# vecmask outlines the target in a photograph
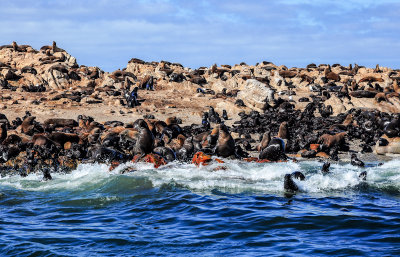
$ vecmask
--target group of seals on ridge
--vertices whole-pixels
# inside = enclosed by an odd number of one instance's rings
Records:
[[[399,132],[394,124],[398,123],[398,115],[391,116],[384,113],[353,110],[341,116],[324,118],[316,117],[313,112],[318,108],[312,103],[302,112],[287,108],[285,112],[276,111],[285,103],[278,99],[276,105],[267,107],[263,114],[254,111],[249,114],[241,113],[241,118],[233,127],[229,127],[222,122],[217,112],[212,108],[203,115],[208,122],[180,127],[181,121],[174,116],[163,121],[152,119],[139,119],[131,123],[125,124],[119,121],[110,121],[103,124],[96,122],[93,118],[79,115],[77,119],[48,119],[40,124],[28,111],[24,117],[9,121],[5,115],[0,114],[0,146],[3,154],[0,159],[3,175],[13,170],[25,175],[27,171],[43,170],[45,179],[51,179],[50,172],[65,170],[66,166],[75,167],[78,162],[125,162],[137,155],[139,159],[150,153],[156,153],[168,161],[189,161],[197,151],[226,158],[244,158],[249,156],[248,151],[256,150],[250,145],[256,143],[251,134],[262,133],[257,148],[260,160],[283,161],[289,159],[286,153],[295,153],[301,148],[307,148],[314,143],[320,143],[318,151],[323,151],[335,161],[338,151],[348,151],[346,138],[357,138],[364,140],[363,144],[369,146],[385,132],[391,136],[397,136]],[[353,154],[351,164],[362,167],[363,163]],[[285,184],[290,185],[293,175],[285,177]],[[238,133],[241,137],[234,139],[231,135],[231,131]]]

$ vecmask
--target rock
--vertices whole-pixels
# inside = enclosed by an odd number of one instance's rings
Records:
[[[331,97],[324,102],[325,106],[332,105],[333,115],[341,114],[339,113],[343,113],[347,110],[346,109],[342,102],[336,95],[332,94],[331,93]]]
[[[378,140],[378,141],[375,146],[374,152],[377,154],[381,155],[390,154],[400,154],[400,137],[397,137],[389,138],[385,135]]]
[[[112,77],[108,76],[106,77],[105,78],[100,85],[100,87],[102,87],[111,86],[115,84],[116,82]]]
[[[263,107],[265,102],[263,101],[267,98],[269,102],[273,99],[274,90],[270,88],[267,84],[260,82],[254,79],[248,79],[245,84],[244,88],[238,93],[237,98],[242,99],[246,106],[257,109],[260,112]]]
[[[45,75],[45,79],[47,82],[50,88],[55,89],[61,89],[68,88],[69,86],[68,79],[68,75],[57,70],[48,70]]]
[[[56,57],[59,59],[63,62],[65,61],[66,57],[62,52],[57,52],[52,55]]]
[[[231,116],[236,115],[244,110],[247,110],[242,107],[239,107],[232,102],[224,101],[218,102],[215,109],[220,113],[222,113],[224,109],[225,110],[227,111],[228,117],[233,117]]]

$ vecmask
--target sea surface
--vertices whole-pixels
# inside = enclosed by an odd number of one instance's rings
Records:
[[[331,164],[331,174],[323,175],[320,171],[322,163],[315,161],[311,162],[262,164],[227,161],[224,165],[226,169],[215,170],[222,163],[198,168],[191,164],[172,163],[155,170],[151,164],[125,164],[110,172],[106,164],[82,164],[70,174],[53,174],[53,181],[41,182],[41,175],[31,174],[27,177],[12,176],[0,178],[0,256],[400,256],[400,160],[393,160],[379,166],[371,162],[367,168],[357,168],[347,163]],[[283,176],[297,170],[302,171],[306,176],[306,181],[296,181],[301,191],[293,195],[286,195],[283,186]],[[362,181],[358,176],[365,169],[368,174],[366,182]],[[120,170],[129,168],[134,172],[119,174]]]

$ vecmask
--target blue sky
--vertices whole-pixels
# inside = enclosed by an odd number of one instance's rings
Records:
[[[7,1],[3,0],[0,9],[0,44],[10,44],[13,40],[20,44],[29,44],[36,48],[49,44],[53,41],[77,58],[79,64],[98,66],[107,71],[123,68],[131,58],[136,57],[148,61],[166,60],[194,68],[215,64],[233,64],[243,62],[254,64],[264,60],[289,66],[303,67],[310,63],[340,63],[344,65],[355,63],[372,67],[378,64],[400,69],[400,0],[348,0],[344,1],[294,0],[271,1],[207,0],[182,1],[170,0],[141,0],[137,1],[119,0],[60,1],[52,0],[42,0],[28,1],[19,0]]]

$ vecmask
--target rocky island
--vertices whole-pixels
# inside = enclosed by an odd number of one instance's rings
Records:
[[[130,60],[125,68],[111,72],[105,72],[99,68],[78,65],[77,60],[54,43],[37,50],[28,45],[13,44],[0,46],[0,168],[3,175],[18,173],[23,176],[31,172],[43,172],[45,178],[51,178],[50,173],[74,169],[81,162],[97,162],[108,163],[111,170],[123,162],[152,162],[156,167],[172,161],[192,162],[205,165],[209,162],[224,162],[223,158],[235,158],[257,162],[269,162],[317,158],[327,162],[351,159],[355,163],[364,157],[375,160],[379,160],[400,152],[400,115],[399,83],[400,71],[385,67],[368,68],[356,64],[345,66],[338,64],[310,64],[303,68],[290,68],[265,61],[256,64],[216,65],[194,69],[166,61],[148,62],[134,58]]]

